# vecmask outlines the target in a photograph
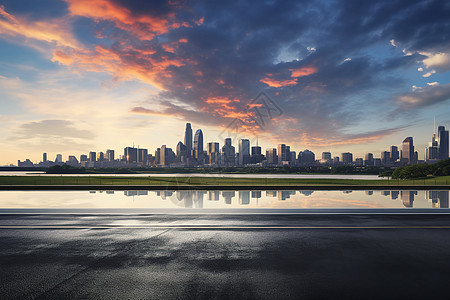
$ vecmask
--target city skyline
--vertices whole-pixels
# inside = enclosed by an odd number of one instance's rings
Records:
[[[92,1],[82,0],[3,0],[0,4],[0,130],[1,141],[0,165],[16,164],[17,160],[28,157],[33,161],[40,160],[43,151],[53,156],[64,151],[78,157],[89,149],[119,149],[134,143],[148,149],[155,149],[165,144],[176,152],[176,142],[181,141],[179,129],[190,121],[203,130],[205,142],[218,141],[223,144],[225,130],[238,124],[241,135],[251,141],[257,138],[263,150],[285,142],[295,149],[310,149],[317,154],[328,151],[335,153],[353,152],[354,157],[364,158],[365,153],[387,151],[386,145],[400,145],[405,137],[413,136],[420,160],[425,158],[435,115],[438,124],[450,128],[450,44],[448,34],[450,7],[445,0],[409,1],[403,0],[366,2],[356,1],[288,1],[202,2],[107,0]],[[258,111],[262,104],[257,101],[262,92],[275,111]]]
[[[85,167],[89,168],[100,167],[156,167],[163,166],[184,167],[211,166],[226,167],[231,166],[235,167],[256,166],[332,166],[347,165],[362,166],[391,167],[421,163],[432,163],[449,158],[449,131],[439,124],[436,131],[431,136],[431,141],[424,151],[426,157],[422,160],[419,155],[412,136],[406,137],[400,145],[392,145],[386,150],[380,152],[379,156],[369,151],[362,157],[358,157],[351,152],[333,153],[328,151],[321,154],[321,158],[309,149],[291,149],[291,146],[283,143],[277,145],[277,148],[266,148],[264,154],[257,138],[254,146],[248,138],[235,138],[236,148],[231,137],[225,138],[221,148],[219,142],[204,142],[202,129],[196,129],[193,140],[192,135],[193,130],[191,123],[186,123],[183,139],[184,143],[179,140],[174,151],[165,144],[155,149],[154,154],[146,148],[132,146],[125,147],[123,154],[115,156],[115,150],[109,149],[104,152],[91,151],[87,154],[81,154],[79,160],[73,155],[68,154],[68,160],[64,162],[62,154],[57,154],[54,161],[48,160],[48,152],[43,152],[41,162],[33,162],[27,159],[22,162],[18,160],[18,167],[29,167],[34,166],[47,167],[64,163],[74,167]]]

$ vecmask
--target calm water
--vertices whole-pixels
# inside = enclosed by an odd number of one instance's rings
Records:
[[[449,191],[437,191],[433,190],[425,191],[332,191],[299,191],[291,190],[269,191],[262,190],[244,191],[177,191],[164,190],[160,191],[0,191],[0,208],[37,208],[44,209],[48,208],[75,209],[81,208],[94,209],[112,208],[117,209],[170,209],[174,208],[223,209],[231,208],[272,209],[308,209],[323,208],[328,209],[339,208],[352,209],[371,208],[375,209],[392,208],[449,208]]]
[[[334,178],[339,179],[383,179],[375,175],[344,175],[322,174],[208,174],[196,173],[188,174],[184,173],[166,174],[89,174],[46,174],[43,172],[20,171],[14,172],[4,172],[0,172],[0,176],[73,176],[107,176],[130,177],[215,177],[248,178],[282,178],[286,179],[295,178],[301,178],[306,179],[310,178],[321,179],[319,178],[326,179]]]

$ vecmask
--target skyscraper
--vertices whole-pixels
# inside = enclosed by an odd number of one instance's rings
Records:
[[[349,152],[345,152],[347,153],[341,153],[341,158],[342,162],[344,165],[348,165],[353,163],[353,154]]]
[[[267,163],[270,165],[274,165],[278,164],[277,149],[275,148],[270,148],[266,150],[266,155]]]
[[[315,154],[311,151],[307,149],[306,150],[299,152],[298,157],[299,164],[302,166],[313,165],[315,162]]]
[[[385,151],[381,152],[381,162],[383,165],[387,165],[389,164],[391,160],[390,156],[390,152],[388,151]]]
[[[113,150],[109,150],[109,148],[106,152],[106,157],[105,159],[109,162],[113,162],[115,159],[115,151]]]
[[[322,152],[322,159],[325,160],[331,161],[332,158],[331,153],[332,152]]]
[[[404,163],[411,164],[415,163],[414,156],[415,158],[414,151],[413,138],[411,137],[406,137],[402,143],[402,155],[401,159]]]
[[[89,152],[89,161],[91,162],[95,162],[96,160],[96,152]]]
[[[439,152],[439,159],[443,160],[449,158],[449,131],[444,129],[446,128],[443,126],[439,126],[438,128],[438,132]]]
[[[374,164],[373,153],[367,153],[365,156],[364,164],[367,166],[373,166]]]
[[[391,162],[396,162],[399,158],[399,154],[398,147],[396,146],[391,146],[390,148],[391,158]]]
[[[236,147],[232,146],[232,142],[231,138],[227,138],[226,137],[224,146],[222,148],[222,163],[226,166],[233,166],[235,163],[235,148]]]
[[[186,123],[185,135],[184,140],[184,144],[186,147],[186,155],[189,156],[191,155],[192,145],[193,142],[192,137],[192,130],[191,125],[190,123]]]
[[[202,163],[203,155],[203,134],[201,129],[198,129],[195,134],[194,139],[194,149],[195,157],[200,164]],[[187,123],[189,126],[190,127],[190,123]]]
[[[128,147],[124,148],[124,156],[126,160],[127,163],[137,163],[137,159],[138,153],[137,148],[131,147]]]
[[[43,153],[43,162],[46,163],[47,161],[47,153]]]
[[[104,153],[103,152],[99,152],[98,154],[97,152],[97,161],[103,161],[104,159]]]
[[[287,160],[286,149],[287,148],[285,144],[278,144],[278,157],[280,162],[285,161]]]
[[[147,164],[148,154],[148,149],[140,149],[139,147],[138,152],[137,162],[141,165],[144,166],[148,165]]]
[[[247,139],[240,139],[239,144],[239,165],[243,166],[244,165],[249,163],[250,153],[250,141]]]
[[[210,164],[214,164],[218,162],[219,154],[219,143],[215,142],[209,142],[207,145],[207,153],[208,159]]]

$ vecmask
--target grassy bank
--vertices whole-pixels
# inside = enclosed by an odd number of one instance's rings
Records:
[[[345,186],[352,185],[356,186],[360,185],[365,186],[422,186],[445,185],[450,185],[450,176],[445,176],[425,179],[403,180],[390,180],[386,179],[378,180],[346,179],[296,179],[274,178],[239,178],[207,177],[136,177],[96,176],[0,176],[0,185],[102,185],[108,186],[121,185],[163,185],[172,186],[181,185],[204,186],[307,186],[330,185],[337,186],[341,185]]]

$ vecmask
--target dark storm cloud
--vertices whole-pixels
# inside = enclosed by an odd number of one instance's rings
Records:
[[[6,7],[10,13],[14,14],[22,14],[26,15],[29,19],[34,20],[46,20],[50,18],[56,18],[61,17],[67,14],[67,6],[65,2],[58,0],[38,0],[40,1],[32,0],[0,0],[0,6],[2,5]]]
[[[421,58],[416,55],[385,58],[369,54],[369,48],[380,43],[388,45],[395,27],[401,27],[396,19],[400,13],[401,18],[412,18],[421,5],[403,1],[388,1],[372,3],[356,1],[346,1],[333,4],[305,2],[241,3],[209,2],[195,5],[205,20],[203,26],[196,28],[184,28],[168,35],[188,38],[189,43],[180,48],[177,55],[195,60],[195,66],[187,65],[178,69],[166,84],[168,90],[160,94],[168,99],[173,98],[205,111],[205,99],[214,96],[221,96],[229,98],[239,98],[242,102],[233,104],[239,107],[252,99],[260,89],[268,87],[260,80],[270,74],[270,78],[280,83],[292,81],[291,71],[313,65],[318,71],[298,79],[296,84],[272,89],[271,93],[286,110],[285,117],[298,119],[300,125],[293,125],[313,134],[319,134],[332,124],[336,133],[359,120],[355,116],[363,108],[351,99],[361,93],[380,88],[396,88],[401,78],[392,78],[391,71],[413,66]],[[276,62],[282,48],[286,48],[292,57],[298,57],[299,61],[295,60]],[[226,120],[217,117],[216,124],[225,124]],[[353,104],[352,112],[348,113],[346,108]],[[200,70],[203,76],[194,75]],[[371,99],[363,99],[370,104]]]
[[[381,104],[387,107],[386,114],[395,110],[415,110],[437,102],[421,98],[420,105],[405,105],[400,96],[393,105],[388,96],[385,100],[373,97],[381,90],[385,93],[401,94],[412,85],[401,76],[401,71],[416,69],[420,63],[438,53],[449,49],[450,5],[445,1],[420,1],[398,0],[370,1],[193,1],[156,1],[102,0],[102,3],[83,0],[67,0],[71,15],[95,20],[97,35],[110,43],[86,49],[58,49],[54,54],[54,61],[98,72],[108,72],[117,80],[138,79],[161,88],[160,94],[148,100],[148,104],[132,109],[134,113],[171,115],[209,125],[227,125],[232,119],[240,116],[251,99],[263,88],[283,109],[284,115],[272,129],[274,136],[295,137],[305,141],[309,137],[321,139],[331,135],[344,142],[352,138],[344,133],[346,128],[358,126],[365,112]],[[443,72],[447,70],[436,58],[430,65]],[[379,136],[378,128],[368,135]],[[398,48],[390,45],[391,39]],[[411,55],[403,55],[403,49]],[[162,109],[158,112],[155,103]]]

